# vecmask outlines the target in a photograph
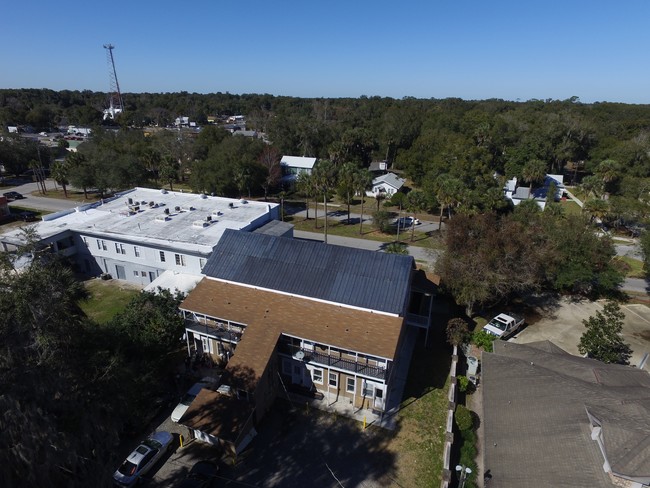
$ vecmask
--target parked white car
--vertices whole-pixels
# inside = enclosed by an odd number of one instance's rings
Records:
[[[219,380],[211,377],[203,377],[201,381],[194,384],[182,398],[178,405],[176,406],[171,415],[171,420],[174,422],[178,422],[183,415],[187,410],[192,402],[204,387],[212,386],[216,386]]]
[[[170,432],[161,431],[154,433],[141,443],[126,459],[114,474],[113,479],[118,486],[131,487],[135,485],[140,480],[141,476],[148,472],[165,453],[171,448],[173,441],[173,436]]]

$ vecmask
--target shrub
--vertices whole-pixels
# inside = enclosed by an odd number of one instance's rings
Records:
[[[468,342],[470,338],[469,330],[467,324],[463,319],[459,318],[453,318],[448,321],[447,326],[446,332],[447,336],[447,340],[449,344],[459,346],[464,343]]]
[[[472,342],[477,346],[484,349],[487,352],[492,352],[493,348],[493,343],[497,338],[497,337],[483,330],[474,332],[472,338]]]
[[[459,404],[456,408],[454,417],[456,422],[456,424],[461,432],[471,430],[474,424],[472,415],[468,408],[463,405]]]
[[[458,381],[458,388],[461,392],[465,393],[469,388],[470,382],[467,376],[458,376],[460,377],[456,378]]]

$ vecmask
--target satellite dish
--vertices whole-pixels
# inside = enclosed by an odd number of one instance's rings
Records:
[[[304,351],[300,350],[296,352],[293,357],[298,360],[303,360],[305,356],[305,355]]]

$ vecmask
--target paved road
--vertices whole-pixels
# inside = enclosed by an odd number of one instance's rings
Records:
[[[52,212],[56,212],[73,208],[81,204],[77,201],[53,198],[49,198],[38,196],[38,184],[27,180],[7,180],[14,185],[2,188],[2,193],[10,191],[16,191],[22,194],[26,198],[9,202],[10,207],[14,206],[24,208],[28,208],[43,211]],[[55,188],[55,181],[48,179],[46,182],[46,188]]]
[[[345,237],[328,234],[328,243],[331,244],[375,251],[383,251],[389,243],[360,238]],[[435,265],[438,255],[436,251],[415,246],[408,246],[409,254],[419,261],[425,262],[430,269]],[[297,238],[311,240],[324,241],[324,236],[320,233],[296,230],[293,235]],[[328,205],[328,219],[343,221],[347,220],[347,213],[343,207],[338,207],[331,211]],[[438,223],[426,221],[422,221],[421,225],[416,226],[418,232],[438,231]],[[289,208],[286,213],[298,218],[306,218],[307,214],[305,210],[293,210]],[[368,214],[364,214],[363,224],[372,225],[372,217]],[[361,217],[360,214],[351,213],[350,218],[352,221],[358,223]],[[403,235],[406,241],[410,238],[410,229],[404,229]],[[310,212],[311,219],[315,215],[312,208]],[[319,219],[323,217],[322,209],[320,209],[319,215]]]

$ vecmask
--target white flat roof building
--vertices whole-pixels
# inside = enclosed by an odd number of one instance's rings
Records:
[[[279,217],[279,204],[233,199],[188,193],[142,188],[134,188],[107,200],[44,216],[42,221],[34,225],[43,243],[52,245],[54,251],[60,252],[74,259],[82,272],[92,275],[107,274],[143,285],[149,284],[167,270],[199,275],[202,267],[226,229],[253,230]],[[23,244],[24,236],[19,229],[0,235],[0,243],[4,251],[10,251]]]

